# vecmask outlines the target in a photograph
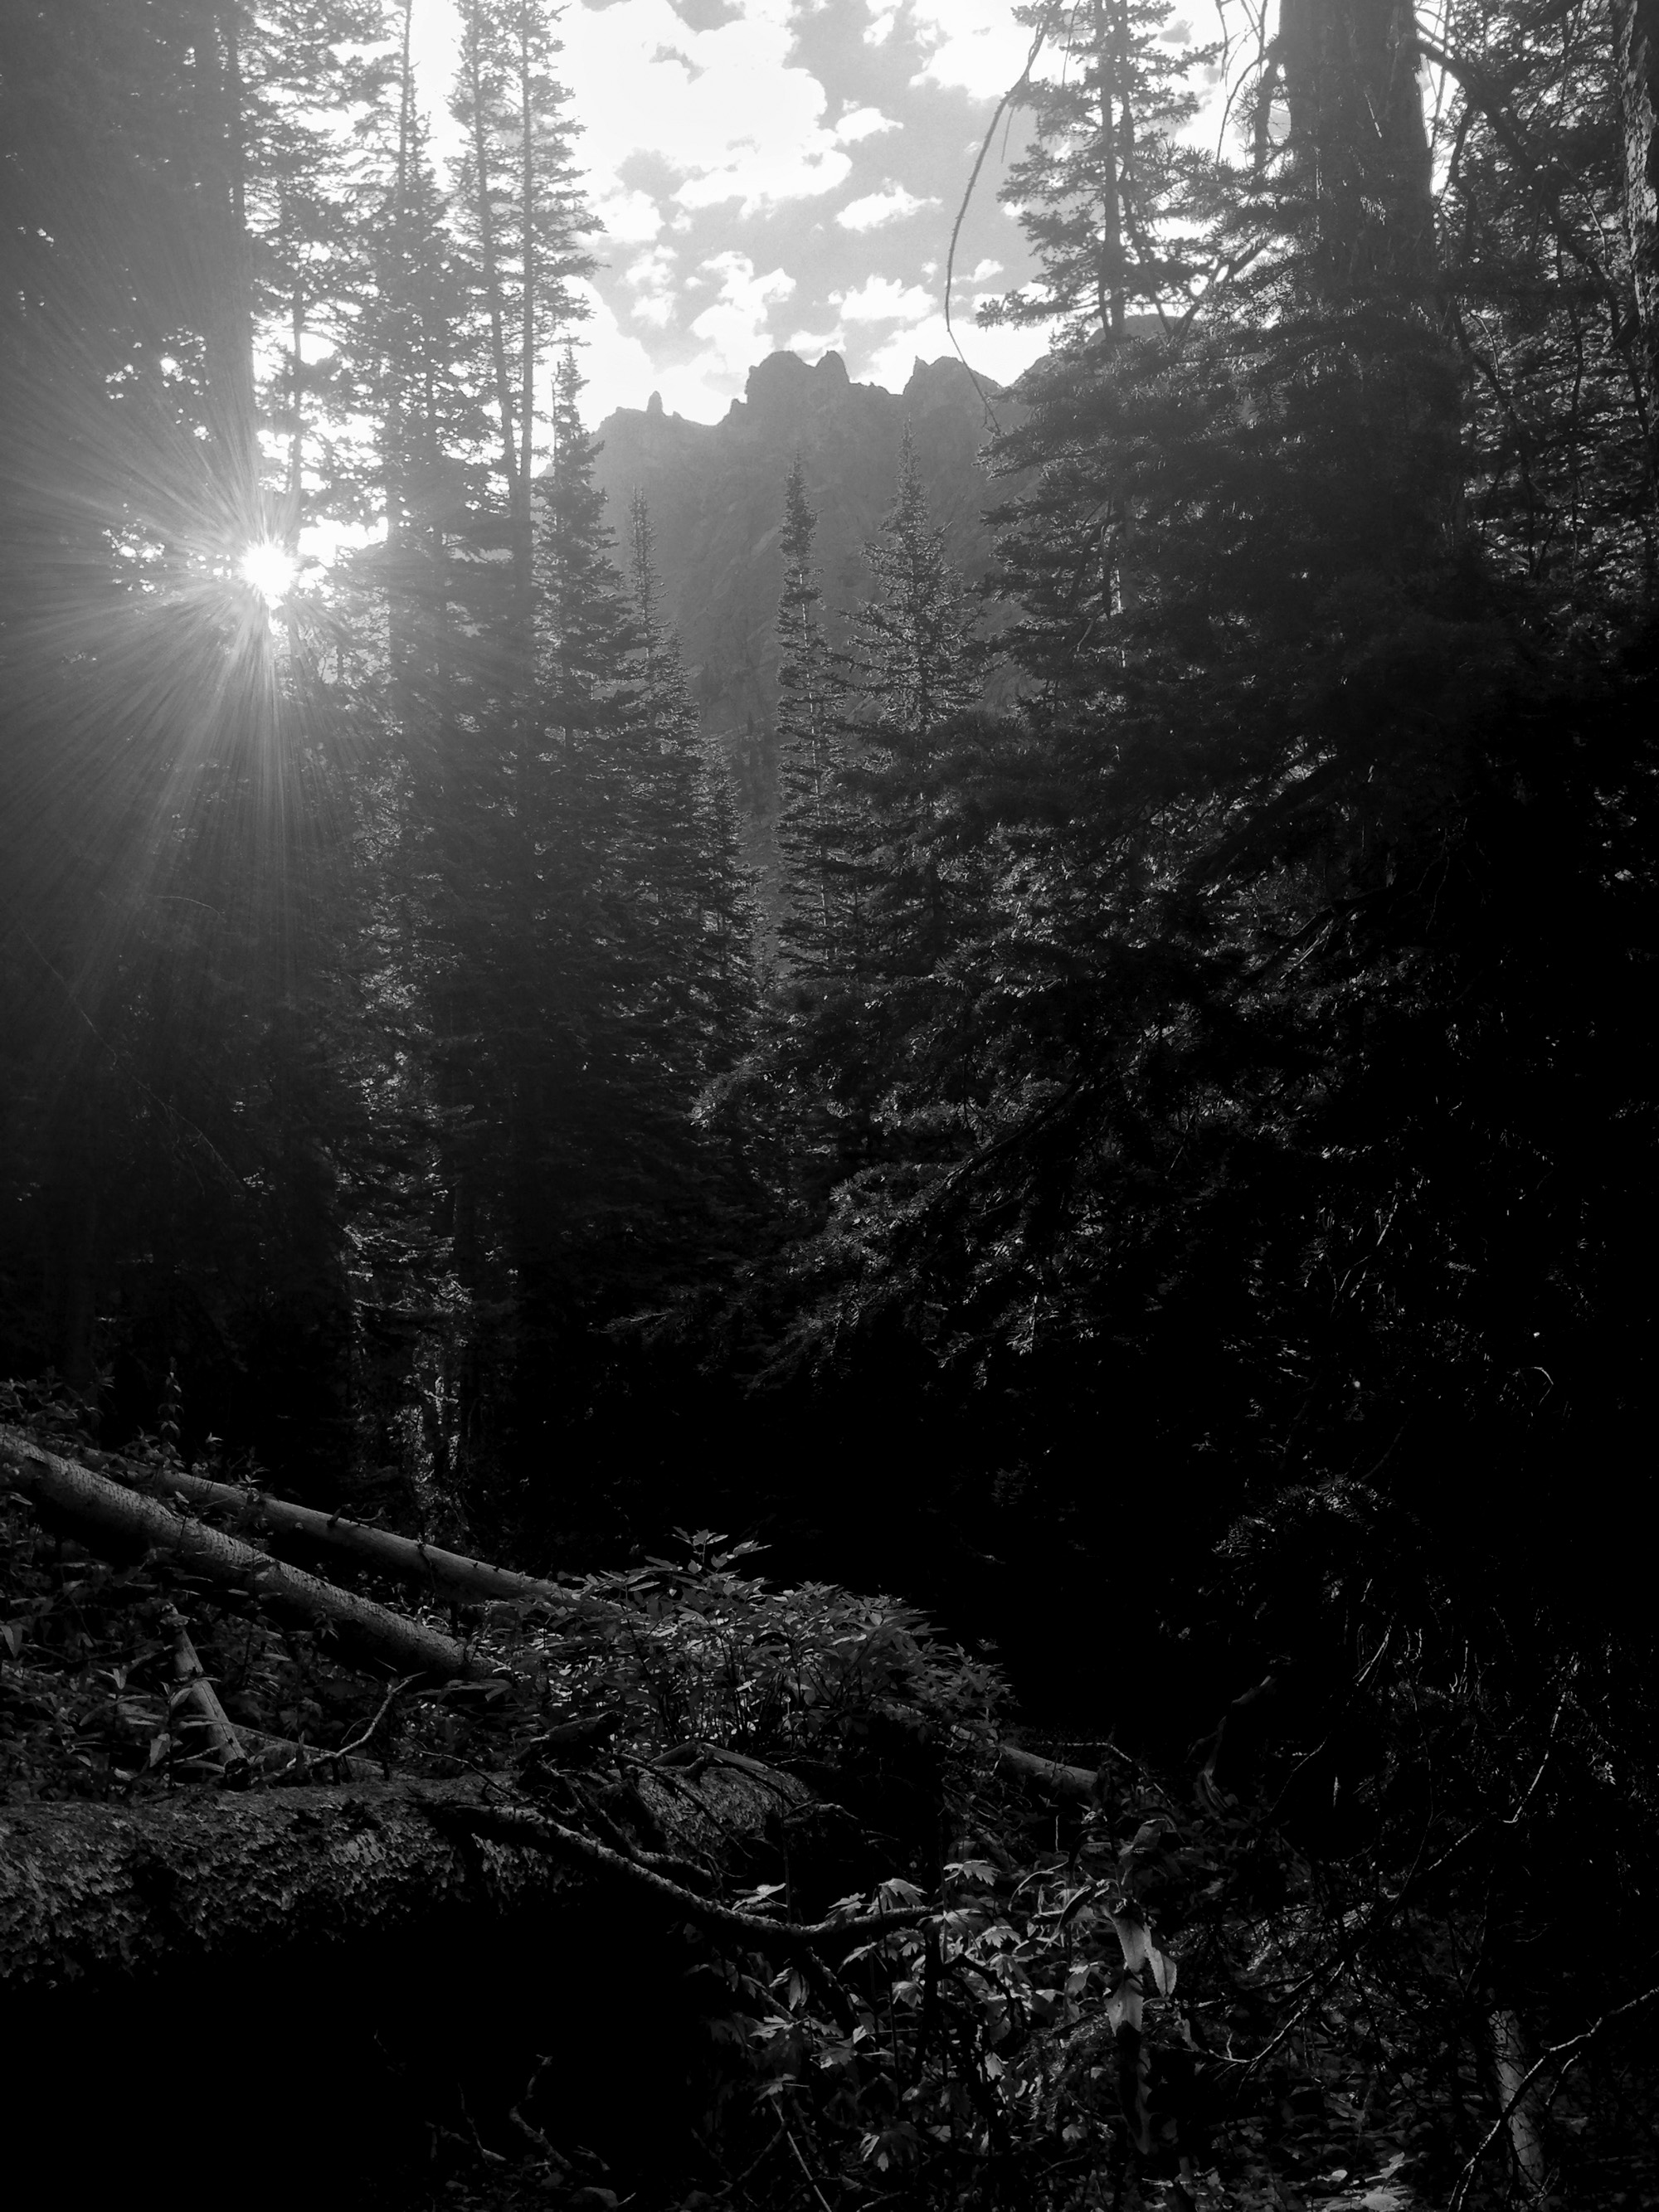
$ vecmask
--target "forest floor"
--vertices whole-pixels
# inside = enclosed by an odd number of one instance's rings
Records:
[[[479,1791],[479,1802],[594,1843],[623,1877],[629,1764],[723,1742],[737,1768],[810,1774],[816,1786],[770,1826],[768,1860],[701,1871],[751,1917],[731,1940],[614,1902],[577,1932],[556,1932],[546,1979],[528,1986],[518,1948],[492,1960],[485,1932],[383,1996],[295,1960],[260,1981],[292,1982],[281,2036],[268,1998],[235,2031],[307,2102],[305,2052],[350,2076],[349,2112],[309,2163],[338,2163],[353,2204],[477,2212],[637,2204],[642,2212],[829,2212],[962,2204],[1200,2207],[1200,2212],[1435,2212],[1538,2201],[1494,2122],[1493,2086],[1478,2038],[1441,2027],[1432,1982],[1404,1986],[1422,1930],[1312,2008],[1299,1996],[1319,1971],[1316,1894],[1237,1807],[1198,1819],[1142,1772],[1100,1794],[1120,1757],[1109,1744],[1017,1729],[1018,1744],[1083,1784],[1045,1796],[999,1777],[994,1680],[959,1655],[935,1649],[904,1609],[828,1590],[774,1592],[715,1555],[571,1585],[591,1609],[584,1643],[492,1645],[501,1665],[389,1709],[385,1686],[314,1632],[274,1628],[241,1592],[209,1586],[153,1550],[120,1563],[49,1527],[28,1499],[0,1490],[0,1814],[100,1805],[126,1815],[213,1800],[228,1779],[180,1668],[180,1637],[255,1755],[235,1778],[245,1791],[343,1784],[367,1800],[396,1774]],[[1659,2212],[1659,2113],[1650,2053],[1626,2046],[1611,2066],[1562,2072],[1537,2123],[1550,2161],[1542,2202]],[[829,1998],[753,1932],[782,1898],[799,1914],[898,1910],[904,1926],[852,1954]],[[942,1940],[978,1978],[953,2018],[977,2053],[970,2068],[927,2057]],[[195,1984],[172,2000],[138,2002],[138,2041],[200,2039]],[[1127,1966],[1147,2002],[1146,2063],[1126,2090],[1120,2064]],[[923,1905],[928,1850],[947,1796],[957,1837],[947,1908]],[[742,1702],[786,1648],[789,1680],[818,1687],[763,1721]],[[993,2087],[1003,2113],[959,2189],[933,2146],[971,2140]],[[1184,2008],[1175,2008],[1176,1965],[1146,1936],[1172,1927]],[[383,2129],[398,2152],[362,2165],[362,2143]],[[849,2041],[836,2009],[851,1990],[864,2024]],[[1325,1912],[1344,1947],[1364,1911]],[[1144,2153],[1126,2165],[1121,2100]],[[125,1471],[170,1462],[151,1445]]]

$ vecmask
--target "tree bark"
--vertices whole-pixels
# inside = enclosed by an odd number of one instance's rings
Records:
[[[1499,2108],[1509,2112],[1508,2130],[1516,2172],[1534,2199],[1543,2197],[1548,2180],[1548,2166],[1531,2105],[1521,2094],[1526,2083],[1528,2063],[1525,2040],[1518,2016],[1511,2008],[1498,2008],[1487,2018],[1491,2052]]]
[[[1059,1763],[1003,1743],[998,1747],[998,1767],[1010,1778],[1034,1786],[1050,1795],[1080,1802],[1092,1802],[1097,1796],[1097,1771]]]
[[[600,1877],[490,1827],[477,1783],[375,1783],[343,1790],[306,1787],[236,1794],[198,1789],[124,1807],[71,1802],[0,1808],[0,1986],[7,1998],[94,1992],[114,1981],[162,1981],[173,1972],[256,1966],[264,1982],[281,1977],[286,1962],[390,1936],[416,1936],[423,1925],[457,1908],[500,1919],[526,1909],[584,1911]],[[736,1856],[762,1832],[781,1786],[794,1797],[806,1793],[781,1776],[771,1786],[727,1767],[672,1789],[644,1776],[638,1785],[650,1818],[681,1855]]]
[[[1433,200],[1430,159],[1418,77],[1415,17],[1403,0],[1283,0],[1278,43],[1291,121],[1291,155],[1303,176],[1317,218],[1319,281],[1328,297],[1346,297],[1402,283],[1430,284],[1434,274]]]
[[[471,1602],[498,1601],[550,1607],[565,1615],[582,1609],[580,1597],[556,1584],[299,1504],[177,1470],[130,1469],[111,1462],[107,1468],[124,1486],[184,1498],[193,1504],[231,1516],[234,1528],[246,1538],[329,1552],[416,1590]]]
[[[179,1706],[187,1704],[194,1707],[198,1723],[207,1740],[208,1755],[229,1773],[246,1770],[247,1755],[205,1672],[183,1619],[173,1607],[168,1607],[163,1616],[163,1624],[174,1637],[174,1675],[179,1685],[170,1706],[169,1727]]]
[[[246,155],[239,5],[206,0],[194,25],[194,70],[199,128],[198,179],[212,271],[211,307],[206,331],[209,427],[220,459],[225,524],[245,538],[255,528],[258,514],[258,449],[252,332],[252,254],[246,224]]]
[[[1650,408],[1659,413],[1659,0],[1613,0],[1616,75],[1624,156],[1625,210],[1637,312],[1642,340]]]
[[[262,1607],[287,1620],[333,1636],[341,1658],[434,1682],[489,1673],[453,1638],[324,1582],[154,1499],[137,1495],[100,1475],[48,1451],[18,1430],[0,1425],[0,1479],[30,1495],[61,1519],[92,1549],[118,1557],[151,1549],[196,1576],[230,1589],[249,1590]]]

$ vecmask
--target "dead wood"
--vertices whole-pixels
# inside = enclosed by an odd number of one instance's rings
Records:
[[[11,1995],[59,1991],[115,1976],[155,1976],[206,1960],[270,1966],[293,1954],[411,1928],[447,1905],[497,1911],[557,1893],[572,1877],[542,1855],[483,1838],[468,1842],[443,1834],[398,1784],[336,1790],[307,1788],[234,1794],[196,1790],[122,1808],[75,1802],[0,1808],[0,1984]],[[477,1785],[427,1784],[422,1794],[466,1797]]]
[[[228,1591],[245,1590],[276,1617],[325,1632],[341,1659],[434,1682],[489,1673],[459,1642],[433,1627],[334,1586],[152,1498],[140,1495],[37,1444],[22,1431],[0,1424],[0,1479],[33,1498],[96,1553],[115,1558],[147,1551]]]
[[[247,1768],[247,1755],[205,1672],[182,1617],[170,1606],[163,1613],[163,1624],[174,1637],[173,1667],[179,1689],[175,1692],[170,1712],[186,1704],[192,1707],[199,1730],[205,1735],[210,1757],[230,1775]]]
[[[433,1816],[441,1826],[506,1840],[518,1840],[571,1864],[593,1868],[655,1897],[700,1924],[741,1935],[786,1952],[848,1946],[919,1924],[933,1908],[904,1907],[869,1916],[799,1923],[734,1907],[691,1892],[635,1856],[623,1854],[532,1808],[513,1806],[446,1805],[434,1808]]]
[[[352,1783],[384,1783],[392,1778],[386,1760],[343,1750],[336,1752],[244,1726],[238,1733],[249,1755],[253,1780],[292,1784],[343,1784]]]
[[[555,1608],[563,1614],[580,1610],[580,1597],[559,1585],[256,1491],[246,1491],[179,1469],[131,1468],[110,1462],[109,1473],[128,1487],[162,1497],[180,1497],[196,1506],[228,1515],[239,1534],[277,1548],[299,1545],[347,1557],[360,1567],[424,1593],[475,1602],[501,1601]]]
[[[386,1936],[410,1937],[453,1910],[499,1918],[530,1908],[551,1913],[593,1910],[596,1878],[615,1871],[547,1850],[540,1816],[527,1809],[520,1832],[479,1783],[377,1782],[342,1790],[309,1787],[239,1792],[194,1789],[122,1806],[63,1802],[0,1808],[0,1986],[9,1997],[94,1990],[115,1979],[154,1979],[204,1965],[268,1975],[286,1961]],[[682,1857],[734,1864],[762,1835],[776,1795],[751,1778],[721,1768],[693,1794],[643,1784],[652,1819]]]
[[[998,1767],[1003,1773],[1050,1795],[1071,1800],[1094,1801],[1097,1795],[1097,1777],[1095,1771],[1054,1761],[1005,1743],[998,1746]]]

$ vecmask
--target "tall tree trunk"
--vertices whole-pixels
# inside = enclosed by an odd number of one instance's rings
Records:
[[[289,432],[287,479],[282,526],[283,542],[291,555],[297,548],[302,515],[305,432],[303,409],[303,345],[307,327],[307,303],[303,276],[295,270],[289,297],[289,336],[290,355],[289,391],[291,414]]]
[[[246,225],[246,139],[240,61],[241,9],[235,0],[205,7],[198,19],[193,58],[200,149],[198,159],[204,204],[211,304],[206,331],[209,427],[217,453],[226,511],[220,520],[228,532],[248,535],[257,527],[259,465],[252,341],[252,255]]]
[[[1496,2089],[1500,2110],[1516,2100],[1508,2119],[1508,2132],[1516,2172],[1534,2200],[1543,2197],[1548,2177],[1548,2166],[1529,2099],[1516,2097],[1529,2069],[1525,2041],[1518,2015],[1511,2009],[1498,2007],[1490,2013],[1487,2025]]]
[[[532,617],[533,562],[531,491],[533,451],[538,276],[535,231],[537,174],[528,9],[521,5],[518,23],[520,141],[520,196],[522,315],[519,403],[520,457],[515,488],[514,554],[519,595],[519,621],[527,637]]]
[[[1102,201],[1099,258],[1097,274],[1097,307],[1103,334],[1118,342],[1125,335],[1126,295],[1121,155],[1115,97],[1121,99],[1126,125],[1129,115],[1128,82],[1119,41],[1108,21],[1106,0],[1093,0],[1092,15],[1096,63],[1099,81],[1098,95]]]
[[[1336,299],[1432,279],[1434,267],[1432,179],[1418,72],[1415,17],[1406,0],[1282,0],[1279,48],[1291,125],[1290,155],[1310,188],[1317,224],[1317,283],[1328,298]]]
[[[489,134],[486,113],[481,22],[476,7],[466,15],[462,63],[466,75],[481,270],[490,337],[490,356],[498,412],[502,463],[509,512],[516,522],[520,504],[515,401],[507,349],[505,296],[494,207],[491,196]]]
[[[1650,483],[1659,489],[1659,0],[1613,0],[1616,73],[1624,160],[1625,213],[1645,378]]]

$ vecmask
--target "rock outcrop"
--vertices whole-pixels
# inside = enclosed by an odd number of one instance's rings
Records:
[[[613,526],[621,532],[635,489],[648,499],[667,603],[696,684],[706,729],[732,756],[757,814],[766,812],[765,744],[775,703],[775,616],[783,570],[779,550],[785,478],[798,453],[805,464],[809,499],[819,520],[815,548],[832,624],[868,593],[871,580],[861,552],[892,501],[904,428],[909,424],[934,520],[945,530],[950,556],[972,581],[984,575],[992,551],[982,510],[997,497],[980,460],[990,428],[986,404],[969,370],[951,357],[916,365],[902,394],[850,381],[840,355],[830,352],[813,367],[790,353],[775,353],[750,373],[744,399],[734,401],[723,421],[708,426],[665,413],[657,394],[645,410],[618,409],[600,425],[596,480],[608,494]]]

